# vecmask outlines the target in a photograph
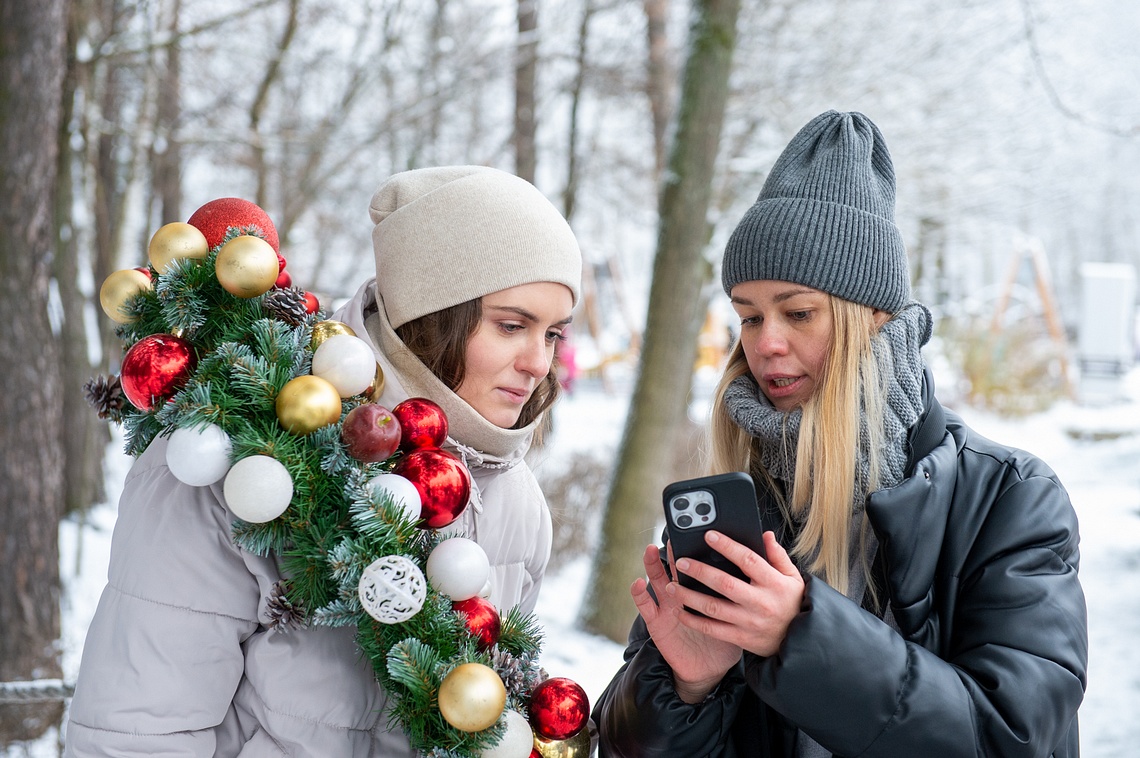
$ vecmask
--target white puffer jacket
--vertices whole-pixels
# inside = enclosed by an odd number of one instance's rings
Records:
[[[266,600],[281,575],[274,559],[257,557],[237,548],[230,539],[231,512],[227,509],[220,484],[195,488],[177,481],[166,466],[167,439],[157,438],[134,464],[125,483],[112,543],[108,582],[88,634],[66,734],[66,756],[410,756],[405,735],[387,730],[385,696],[353,638],[354,630],[318,628],[279,632],[267,630]],[[409,396],[426,396],[444,407],[451,431],[447,447],[465,460],[473,475],[472,503],[449,530],[472,536],[485,550],[492,566],[492,601],[502,612],[518,604],[526,612],[533,610],[551,546],[551,518],[534,477],[523,459],[534,429],[504,430],[489,423],[435,378],[399,341],[377,304],[372,280],[334,316],[371,341],[387,380],[380,402],[389,408]]]

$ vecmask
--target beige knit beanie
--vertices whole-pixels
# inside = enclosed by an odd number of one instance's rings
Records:
[[[393,329],[422,316],[511,287],[534,282],[564,283],[571,291],[575,305],[578,300],[582,266],[580,250],[568,223],[540,191],[523,179],[496,169],[478,166],[453,166],[412,170],[392,175],[375,193],[370,204],[378,291]]]

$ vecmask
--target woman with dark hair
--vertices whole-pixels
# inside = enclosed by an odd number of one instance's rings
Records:
[[[1078,523],[1065,490],[1051,470],[1033,455],[983,439],[938,403],[921,351],[933,329],[930,311],[911,299],[906,253],[894,219],[894,171],[882,134],[863,114],[827,112],[804,126],[777,160],[757,200],[730,237],[722,265],[723,287],[740,319],[740,334],[716,393],[712,413],[712,473],[750,472],[759,494],[767,560],[715,530],[705,535],[709,546],[742,569],[745,581],[689,557],[673,561],[667,548],[648,547],[643,559],[648,579],[637,579],[631,591],[639,613],[630,634],[625,663],[594,709],[602,756],[779,756],[789,758],[828,756],[1077,756],[1077,713],[1085,687],[1087,636],[1084,596],[1078,580]],[[720,593],[720,598],[680,585],[679,572]]]
[[[267,606],[282,574],[277,557],[246,553],[230,540],[231,514],[221,484],[193,488],[176,479],[166,464],[167,437],[158,437],[134,464],[125,484],[114,534],[108,584],[88,635],[66,735],[66,756],[410,756],[407,736],[389,730],[385,695],[353,637],[356,629],[313,626],[284,632],[273,628]],[[551,521],[542,493],[523,458],[558,392],[551,365],[579,292],[581,253],[567,222],[537,189],[520,178],[493,169],[467,166],[416,170],[394,175],[378,189],[370,205],[377,272],[335,316],[371,343],[386,380],[378,402],[389,409],[408,397],[426,397],[444,408],[450,433],[443,447],[461,457],[472,475],[472,498],[459,520],[449,527],[480,543],[490,562],[489,600],[501,610],[533,611],[551,548]]]

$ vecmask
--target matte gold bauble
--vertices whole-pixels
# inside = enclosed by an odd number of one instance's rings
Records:
[[[466,732],[482,731],[496,723],[503,712],[506,702],[506,689],[498,674],[490,667],[477,663],[466,663],[458,666],[445,677],[438,692],[439,709],[445,720],[456,729]]]
[[[159,274],[165,273],[172,260],[179,258],[191,258],[202,259],[207,257],[209,248],[206,238],[200,230],[186,223],[174,222],[160,227],[151,238],[148,248],[148,256],[151,264]]]
[[[276,254],[270,244],[261,238],[250,235],[243,235],[234,238],[221,247],[216,260],[216,275],[223,288],[237,297],[249,299],[263,294],[273,287],[279,273],[279,266]]]
[[[583,728],[574,735],[564,740],[547,740],[537,735],[534,738],[534,749],[544,758],[588,758],[591,750],[591,740],[588,728]]]
[[[342,408],[340,395],[332,384],[321,378],[309,375],[303,375],[294,378],[284,385],[276,400],[276,414],[282,427],[294,434],[300,435],[307,434],[324,426],[335,423],[339,420]]]
[[[356,336],[355,331],[345,323],[334,320],[324,320],[313,324],[310,346],[314,351],[326,340],[330,337],[338,335],[343,335]]]
[[[136,319],[125,310],[126,302],[132,297],[152,287],[150,277],[134,268],[112,272],[106,279],[100,288],[99,297],[101,307],[109,318],[120,324],[132,322]]]

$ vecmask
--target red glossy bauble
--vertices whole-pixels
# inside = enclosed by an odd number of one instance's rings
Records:
[[[470,495],[471,481],[470,473],[459,459],[447,452],[437,449],[421,449],[403,456],[392,471],[411,481],[421,497],[421,521],[417,524],[422,528],[439,529],[455,521],[466,507]]]
[[[407,452],[420,449],[440,447],[446,439],[448,432],[448,422],[445,414],[441,407],[432,401],[425,398],[410,398],[394,406],[392,413],[400,423],[402,434],[400,450]]]
[[[147,266],[140,266],[133,269],[142,273],[148,277],[146,278],[153,280],[153,275],[151,269]]]
[[[134,344],[127,352],[122,361],[120,379],[123,392],[133,405],[143,411],[148,411],[171,396],[188,379],[196,364],[196,356],[193,346],[185,340],[170,334],[156,334],[145,337]]]
[[[316,295],[305,290],[304,295],[305,309],[307,314],[311,315],[316,313],[320,308],[320,302]]]
[[[277,256],[279,267],[279,271],[283,271],[286,267],[287,263],[285,258],[277,251]]]
[[[213,200],[198,208],[187,222],[203,233],[211,250],[221,243],[230,227],[242,228],[252,226],[257,227],[263,234],[265,241],[269,243],[275,252],[279,251],[279,241],[277,231],[269,217],[258,205],[244,199],[231,197]]]
[[[501,620],[498,611],[492,603],[478,595],[461,601],[452,602],[452,608],[463,615],[465,624],[468,629],[478,640],[478,647],[483,650],[491,648],[498,642],[501,632]]]
[[[532,690],[529,708],[529,723],[536,734],[548,740],[564,740],[578,733],[586,724],[589,713],[589,705],[588,698],[583,688],[572,680],[564,677],[554,677],[541,682]]]
[[[290,273],[284,269],[280,269],[277,279],[275,280],[274,287],[278,289],[289,289],[292,285],[292,278]]]

